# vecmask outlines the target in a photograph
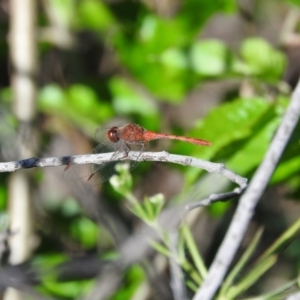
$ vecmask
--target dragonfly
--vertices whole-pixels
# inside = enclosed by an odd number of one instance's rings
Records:
[[[120,157],[121,153],[124,153],[124,159],[130,151],[135,151],[139,153],[139,156],[148,149],[149,142],[153,140],[162,139],[177,140],[201,146],[210,146],[211,142],[202,139],[155,132],[147,130],[136,124],[127,124],[120,126],[114,126],[109,129],[96,129],[95,137],[99,144],[93,151],[93,154],[114,152],[109,162],[101,164],[81,165],[66,165],[64,172],[64,178],[73,180],[81,178],[86,180],[93,185],[106,181],[115,173],[115,166],[118,162],[115,158]],[[138,161],[130,161],[130,170],[137,166]]]

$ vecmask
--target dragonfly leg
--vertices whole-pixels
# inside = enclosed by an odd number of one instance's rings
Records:
[[[139,159],[143,152],[146,147],[144,146],[147,144],[143,143],[140,143],[141,147],[139,150],[139,153],[136,159],[137,161]]]
[[[122,153],[123,151],[124,153],[124,157],[121,158],[124,159],[127,157],[128,157],[128,155],[131,150],[131,148],[129,144],[127,143],[125,143],[126,147],[126,149],[123,149]]]

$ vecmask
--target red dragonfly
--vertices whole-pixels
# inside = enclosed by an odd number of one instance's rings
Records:
[[[177,140],[203,146],[211,146],[210,142],[200,139],[182,136],[152,132],[147,130],[136,124],[128,124],[120,126],[115,126],[109,129],[96,129],[96,140],[100,143],[93,151],[93,153],[105,153],[114,152],[110,162],[101,164],[81,165],[69,165],[65,167],[64,177],[71,179],[86,178],[89,183],[96,184],[108,180],[115,171],[115,166],[119,161],[112,161],[121,153],[127,153],[130,151],[136,151],[141,153],[148,149],[148,143],[153,140],[160,139],[164,139]],[[132,161],[129,169],[131,169],[137,165],[138,161]]]

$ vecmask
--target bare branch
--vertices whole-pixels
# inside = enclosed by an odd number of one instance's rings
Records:
[[[207,277],[202,286],[193,299],[196,300],[208,300],[212,298],[222,283],[224,277],[241,242],[253,214],[254,209],[258,201],[262,195],[273,173],[281,155],[298,121],[300,112],[300,81],[299,81],[293,95],[289,106],[263,161],[257,170],[248,188],[242,196],[228,231],[211,266]]]
[[[200,168],[212,173],[218,173],[224,176],[233,182],[239,185],[239,188],[234,189],[232,192],[219,194],[212,194],[206,199],[198,203],[193,204],[186,207],[189,210],[201,206],[205,206],[217,201],[224,201],[240,195],[244,191],[247,186],[247,179],[240,176],[225,168],[224,164],[215,163],[191,157],[172,154],[164,151],[162,152],[145,152],[143,153],[130,151],[125,157],[123,153],[120,153],[119,157],[113,156],[114,153],[96,154],[45,158],[35,158],[35,157],[23,160],[11,162],[0,163],[0,172],[12,172],[20,169],[24,169],[36,167],[53,167],[65,165],[80,164],[101,164],[112,161],[112,156],[116,160],[122,161],[126,160],[147,161],[154,161],[174,163],[189,166]]]

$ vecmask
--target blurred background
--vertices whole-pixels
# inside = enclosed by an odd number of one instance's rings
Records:
[[[141,1],[101,0],[0,0],[0,150],[1,162],[37,157],[53,157],[91,153],[97,145],[95,130],[121,124],[136,123],[149,130],[201,138],[212,142],[212,147],[201,147],[176,141],[161,140],[150,143],[150,151],[165,151],[223,163],[229,169],[249,179],[261,162],[290,99],[291,92],[299,79],[300,71],[299,1],[257,0],[185,0],[147,0]],[[174,299],[170,285],[170,272],[167,254],[157,245],[153,248],[149,243],[149,238],[159,242],[158,233],[145,223],[145,218],[134,215],[123,192],[114,190],[108,182],[90,188],[83,180],[64,180],[64,167],[32,169],[0,174],[0,216],[1,242],[0,293],[4,299]],[[184,204],[200,200],[208,194],[229,191],[235,187],[220,175],[209,175],[202,171],[173,164],[144,162],[132,171],[132,192],[139,202],[162,192],[164,205],[157,215],[161,228],[167,232],[179,232],[183,224],[188,227],[194,239],[194,245],[208,268],[221,242],[235,209],[237,199],[184,214]],[[247,266],[250,270],[256,258],[299,218],[300,172],[300,128],[298,124],[263,198],[258,206],[238,256],[245,252],[257,228],[264,228],[263,237]],[[297,278],[300,260],[299,252],[300,242],[295,233],[291,242],[280,250],[275,264],[236,296],[222,299],[241,299],[264,294]],[[184,244],[184,274],[188,298],[192,297],[203,280],[191,253],[191,244]],[[262,299],[284,299],[281,293],[277,298]]]

